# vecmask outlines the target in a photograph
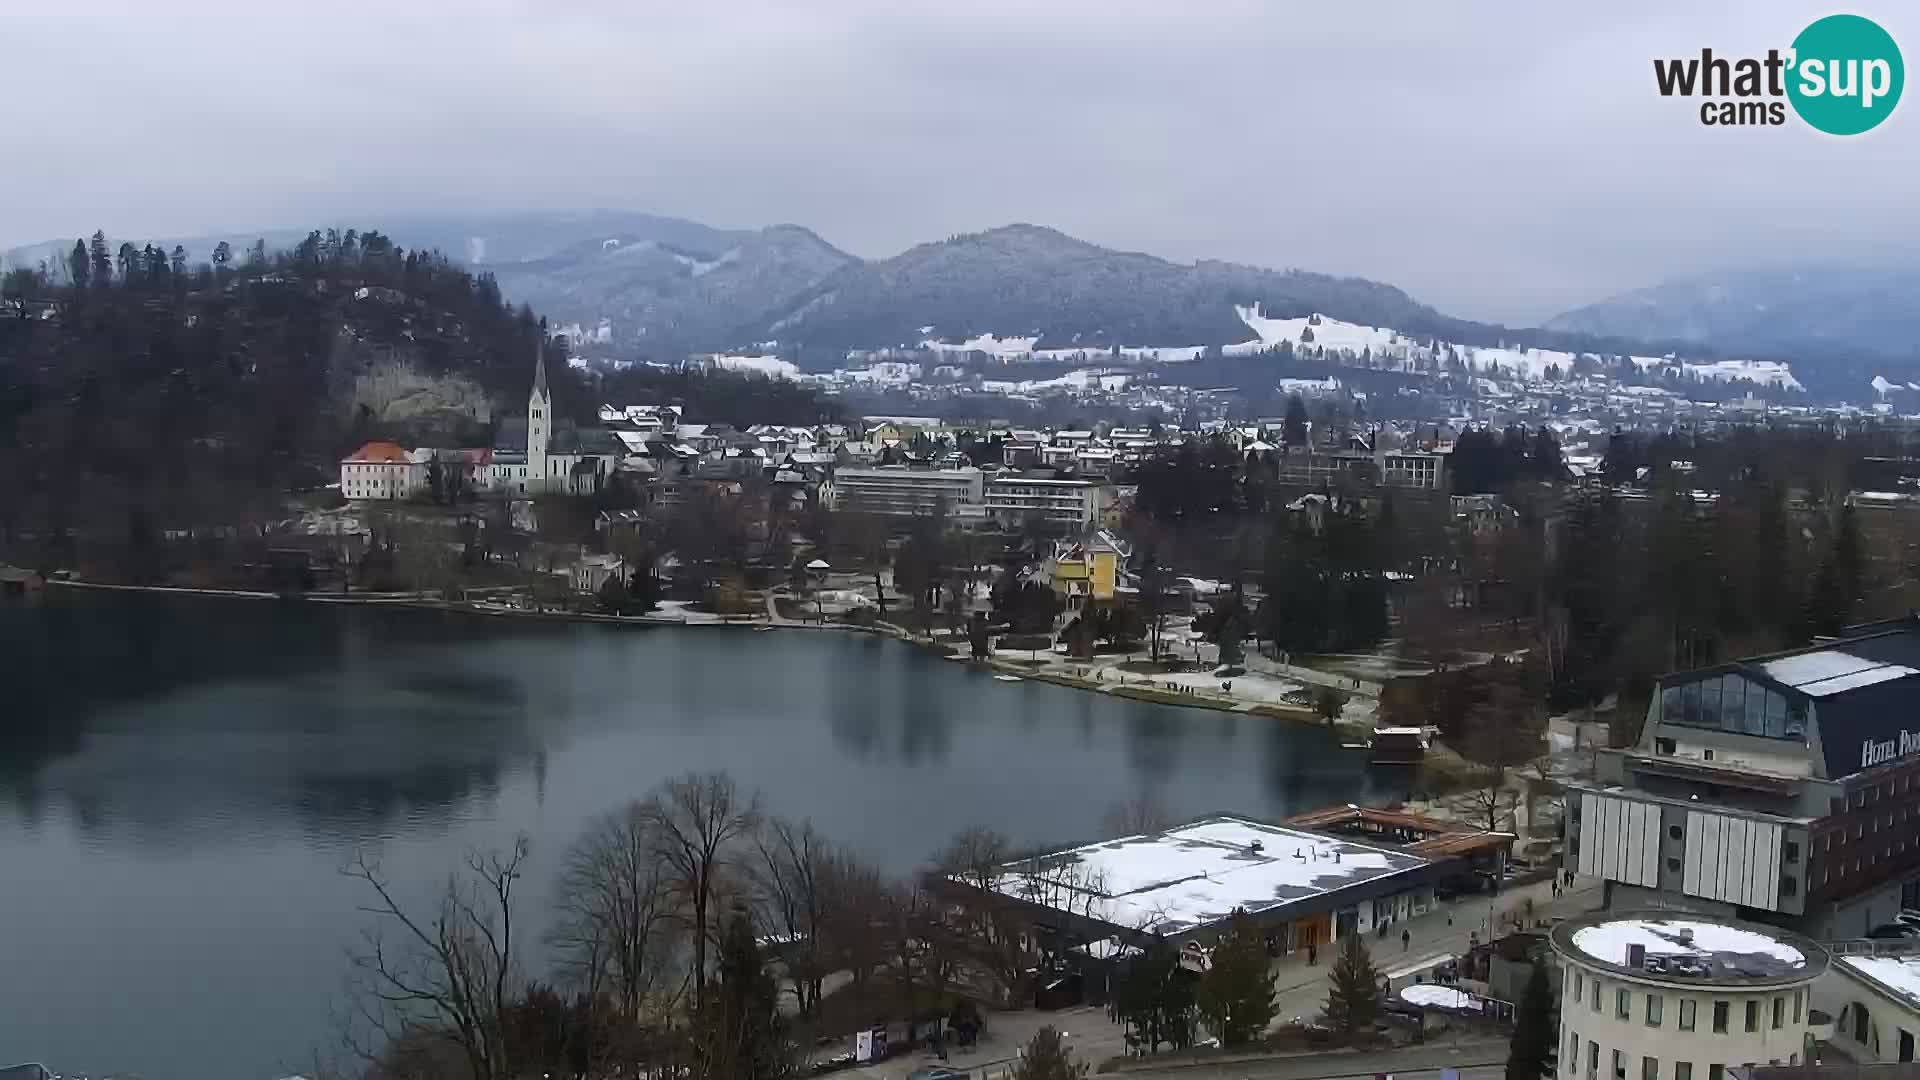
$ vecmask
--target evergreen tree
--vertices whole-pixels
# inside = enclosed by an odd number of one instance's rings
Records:
[[[1305,446],[1308,438],[1308,421],[1307,410],[1301,397],[1297,393],[1289,395],[1282,430],[1282,441],[1287,447]],[[1303,340],[1312,340],[1304,337]]]
[[[1836,636],[1852,619],[1854,607],[1863,593],[1864,560],[1861,539],[1853,505],[1846,502],[1837,517],[1830,548],[1820,563],[1807,597],[1806,636]]]
[[[216,268],[223,269],[232,261],[232,249],[228,241],[222,240],[214,247],[211,258]]]
[[[103,230],[96,230],[90,241],[88,249],[91,266],[91,280],[96,287],[104,287],[111,284],[113,271],[111,258]]]
[[[1038,1030],[1023,1049],[1021,1057],[1012,1070],[1013,1080],[1081,1080],[1088,1074],[1088,1065],[1074,1061],[1059,1032],[1049,1025]]]
[[[715,981],[702,1008],[698,1032],[701,1048],[701,1080],[767,1080],[790,1075],[792,1070],[782,1021],[777,1006],[777,989],[766,969],[750,918],[744,907],[736,907],[721,935]]]
[[[1536,431],[1531,448],[1531,467],[1536,478],[1548,481],[1557,481],[1563,478],[1566,472],[1564,460],[1560,446],[1552,431],[1542,424]]]
[[[187,253],[183,246],[176,244],[170,255],[170,270],[176,279],[183,278],[187,271]]]
[[[1127,1035],[1130,1045],[1144,1048],[1146,1053],[1156,1053],[1163,1043],[1177,1050],[1191,1045],[1194,1021],[1195,989],[1193,977],[1180,966],[1177,951],[1169,944],[1157,941],[1145,952],[1133,958],[1116,996],[1116,1010],[1119,1020],[1128,1030]]]
[[[1550,983],[1543,963],[1535,962],[1517,1010],[1506,1073],[1507,1080],[1538,1080],[1555,1074],[1558,1038],[1554,1015],[1554,1003]]]
[[[1343,940],[1329,978],[1329,992],[1323,1020],[1333,1031],[1349,1039],[1372,1031],[1382,1007],[1382,979],[1358,933],[1349,933]]]
[[[76,239],[74,246],[68,257],[68,270],[74,286],[83,290],[89,285],[91,264],[86,244],[83,240]]]
[[[1274,999],[1275,976],[1271,971],[1263,932],[1243,910],[1235,910],[1226,929],[1212,951],[1210,967],[1199,983],[1196,1002],[1202,1024],[1227,1048],[1241,1046],[1260,1038],[1277,1011]]]

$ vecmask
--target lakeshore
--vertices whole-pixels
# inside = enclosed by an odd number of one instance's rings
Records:
[[[864,623],[786,618],[778,614],[772,592],[765,597],[764,614],[720,615],[668,600],[663,610],[638,616],[533,607],[489,601],[451,601],[425,594],[314,593],[281,594],[267,591],[135,585],[52,578],[45,583],[50,588],[235,599],[416,608],[495,618],[637,627],[707,627],[840,632],[893,638],[920,649],[1006,675],[1119,698],[1187,708],[1244,713],[1323,726],[1309,705],[1286,702],[1286,695],[1313,685],[1328,685],[1352,695],[1335,727],[1347,738],[1363,738],[1371,729],[1379,685],[1250,656],[1249,663],[1270,669],[1224,678],[1200,672],[1127,671],[1125,665],[1139,663],[1144,651],[1077,659],[1049,651],[1044,661],[1032,650],[1003,650],[983,661],[964,656],[965,639],[919,634],[897,624],[880,620]]]

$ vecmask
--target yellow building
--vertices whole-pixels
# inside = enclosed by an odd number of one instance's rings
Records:
[[[1069,611],[1079,610],[1089,602],[1104,603],[1113,601],[1121,569],[1127,554],[1123,545],[1108,531],[1102,530],[1085,539],[1058,542],[1046,563],[1045,571],[1052,588],[1064,598]]]

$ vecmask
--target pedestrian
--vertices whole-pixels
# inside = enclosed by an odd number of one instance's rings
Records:
[[[1447,925],[1451,928],[1454,924],[1453,914],[1450,908],[1447,913]]]
[[[1308,948],[1308,962],[1311,967],[1317,964],[1317,946],[1313,943],[1309,943]]]
[[[1403,930],[1402,934],[1403,952],[1407,951],[1410,947],[1410,930]]]

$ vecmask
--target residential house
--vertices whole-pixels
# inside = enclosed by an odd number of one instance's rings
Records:
[[[425,466],[411,453],[389,441],[376,440],[366,443],[340,463],[340,491],[349,500],[396,500],[410,498],[425,485]]]

